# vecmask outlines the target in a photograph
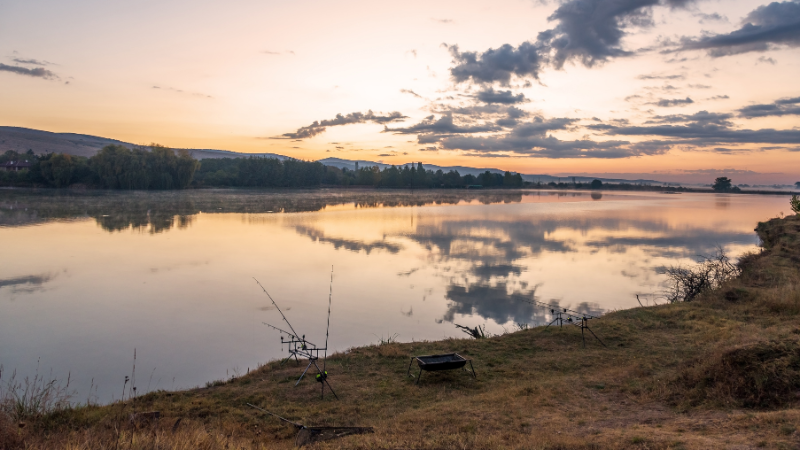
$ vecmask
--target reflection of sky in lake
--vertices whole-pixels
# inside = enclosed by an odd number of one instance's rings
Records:
[[[124,195],[93,203],[71,198],[69,207],[34,198],[0,198],[0,240],[4,245],[0,289],[0,364],[26,372],[35,368],[37,358],[58,374],[69,371],[84,394],[93,378],[101,398],[108,401],[130,371],[133,348],[137,348],[137,378],[141,389],[185,387],[226,376],[226,369],[245,368],[282,355],[278,335],[262,325],[262,321],[281,327],[280,318],[251,277],[257,277],[285,310],[296,329],[312,340],[323,338],[330,266],[334,266],[331,344],[338,350],[377,341],[379,337],[397,334],[402,341],[465,336],[452,324],[471,325],[486,324],[488,332],[499,333],[517,323],[542,324],[549,320],[549,312],[528,302],[533,299],[591,313],[637,306],[636,293],[645,301],[657,299],[663,280],[657,269],[674,264],[686,264],[720,246],[735,256],[756,247],[755,225],[785,209],[786,197],[695,194],[670,195],[623,193],[591,197],[590,193],[562,196],[545,194],[453,197],[439,207],[430,193],[386,205],[365,201],[358,207],[341,199],[328,203],[316,193],[289,195],[280,203],[263,203],[257,194],[238,203],[223,199],[217,204],[200,197],[144,197],[135,193],[136,204],[122,202]],[[316,195],[311,207],[305,206],[303,195]],[[312,211],[271,214],[269,209]]]

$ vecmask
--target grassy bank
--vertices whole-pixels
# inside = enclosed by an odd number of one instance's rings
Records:
[[[376,432],[313,444],[318,448],[598,449],[603,448],[682,449],[699,448],[799,448],[800,436],[800,218],[794,216],[759,224],[757,230],[764,244],[764,251],[741,260],[742,275],[690,302],[613,312],[591,324],[608,348],[593,340],[581,349],[580,330],[575,327],[530,329],[487,339],[454,339],[435,342],[393,343],[357,348],[328,358],[329,379],[341,399],[319,398],[319,385],[310,376],[294,388],[294,381],[304,366],[272,362],[239,378],[209,383],[209,387],[177,392],[155,391],[131,401],[104,406],[76,407],[18,422],[0,413],[0,448],[132,449],[226,449],[293,448],[295,431],[282,422],[244,405],[248,402],[309,426],[373,426]],[[459,371],[423,375],[419,387],[405,374],[410,355],[455,352],[474,359],[477,381]],[[160,411],[159,421],[130,424],[132,412]]]

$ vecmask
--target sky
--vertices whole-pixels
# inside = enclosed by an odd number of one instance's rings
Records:
[[[619,0],[373,1],[127,0],[0,0],[0,125],[96,135],[139,144],[157,143],[176,148],[213,148],[255,153],[269,152],[310,160],[332,157],[402,164],[414,161],[440,165],[491,167],[524,173],[616,175],[703,183],[723,174],[740,183],[794,183],[800,179],[800,1],[768,2],[753,0]]]

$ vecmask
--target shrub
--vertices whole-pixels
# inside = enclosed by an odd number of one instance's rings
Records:
[[[726,281],[738,276],[741,269],[730,260],[721,248],[712,256],[706,256],[702,262],[695,267],[689,268],[674,266],[665,270],[671,284],[666,294],[667,299],[672,303],[682,301],[691,301],[703,292],[717,288]]]

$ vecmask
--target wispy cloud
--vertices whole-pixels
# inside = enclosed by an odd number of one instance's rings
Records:
[[[57,75],[51,71],[42,67],[31,68],[27,68],[18,66],[12,66],[0,63],[0,71],[3,71],[31,77],[47,79],[58,79]]]
[[[399,112],[393,112],[386,115],[375,114],[370,109],[367,113],[355,112],[345,115],[337,114],[335,118],[329,120],[315,121],[310,125],[299,128],[296,132],[290,133],[286,133],[278,137],[273,137],[276,139],[301,139],[313,137],[326,131],[327,127],[370,122],[380,124],[384,124],[403,120],[408,118]]]
[[[214,98],[211,96],[206,94],[188,91],[183,90],[170,87],[164,87],[156,85],[153,85],[152,88],[153,89],[178,93],[195,97],[206,98]]]
[[[42,61],[34,59],[13,58],[12,60],[17,63],[21,64],[36,65],[43,66],[52,65],[54,64],[47,61]]]
[[[295,53],[296,52],[290,50],[284,51],[278,51],[264,50],[260,52],[261,54],[270,55],[278,55],[287,54],[294,55]]]
[[[668,107],[683,106],[694,103],[692,99],[688,97],[684,99],[660,99],[656,102],[650,103],[660,107]]]
[[[402,93],[406,93],[418,98],[423,98],[423,97],[412,90],[410,89],[400,89],[401,94]]]

